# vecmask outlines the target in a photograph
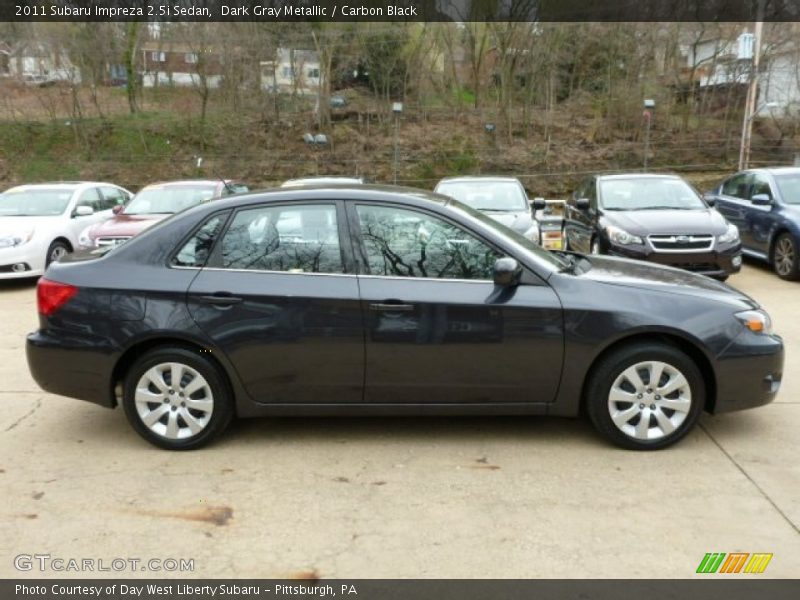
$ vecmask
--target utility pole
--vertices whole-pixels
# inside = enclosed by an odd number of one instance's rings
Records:
[[[755,22],[753,42],[753,52],[751,66],[749,86],[745,103],[738,169],[743,170],[747,168],[749,164],[753,121],[756,106],[758,89],[758,76],[763,26],[763,20],[764,1],[760,0],[758,6],[758,12],[757,16],[759,20]]]

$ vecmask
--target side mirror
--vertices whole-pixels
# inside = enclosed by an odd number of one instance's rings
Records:
[[[709,192],[702,195],[703,199],[708,206],[711,207],[715,206],[716,202],[716,196],[712,193]]]
[[[509,257],[504,257],[496,260],[493,270],[494,285],[502,287],[512,287],[518,285],[522,273],[522,269],[517,260]]]
[[[769,195],[761,193],[763,194],[757,194],[752,196],[751,201],[753,205],[763,206],[771,204],[771,199]]]
[[[91,206],[85,205],[80,205],[75,208],[73,215],[74,217],[89,216],[94,214],[94,210]]]
[[[116,215],[122,213],[124,208],[125,207],[121,204],[117,204],[119,205],[115,205],[112,209],[112,213]]]
[[[576,208],[579,210],[588,210],[590,206],[590,203],[588,198],[577,198],[575,202],[576,202]]]
[[[544,198],[538,197],[528,201],[533,211],[537,211],[546,209],[547,204]]]

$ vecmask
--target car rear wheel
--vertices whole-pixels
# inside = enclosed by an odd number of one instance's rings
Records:
[[[784,233],[779,236],[774,245],[772,259],[773,267],[777,275],[783,279],[788,280],[797,280],[800,276],[800,255],[795,241],[789,233]]]
[[[174,450],[186,450],[198,448],[209,442],[226,428],[233,416],[232,400],[223,376],[213,363],[193,350],[182,348],[160,348],[147,353],[131,367],[125,380],[123,399],[123,406],[130,424],[142,437],[159,447]]]
[[[65,255],[71,251],[65,242],[57,240],[50,244],[47,252],[45,264],[45,268],[53,262],[60,260]]]
[[[595,367],[587,384],[586,407],[590,419],[597,430],[614,444],[627,449],[652,450],[667,447],[684,437],[697,422],[705,403],[705,388],[702,374],[692,359],[678,349],[666,344],[654,343],[640,343],[624,347],[603,358]]]

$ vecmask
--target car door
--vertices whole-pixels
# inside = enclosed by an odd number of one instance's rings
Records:
[[[750,204],[746,218],[749,235],[749,241],[753,248],[761,253],[768,254],[771,234],[779,217],[775,208],[775,195],[769,178],[761,173],[754,173],[748,197]],[[753,204],[753,198],[758,195],[767,195],[770,200],[770,204]]]
[[[597,201],[596,190],[596,179],[592,177],[586,180],[573,194],[568,201],[565,220],[565,232],[567,236],[570,250],[589,254],[591,247],[591,242],[594,232]],[[590,205],[588,209],[578,208],[577,203],[578,199],[587,199]]]
[[[366,325],[366,359],[365,402],[372,404],[449,404],[552,403],[560,377],[563,349],[561,304],[552,289],[530,272],[522,285],[512,289],[496,287],[491,277],[495,260],[505,254],[496,247],[451,220],[422,210],[387,204],[351,203],[347,205],[359,271],[359,283]]]
[[[752,173],[744,172],[733,176],[722,184],[717,195],[716,208],[726,219],[738,227],[743,246],[753,250],[752,234],[750,227],[748,216],[751,206],[749,196],[752,179]]]
[[[342,206],[332,202],[268,204],[240,209],[232,215],[208,262],[191,284],[187,298],[189,310],[198,325],[229,358],[251,398],[263,403],[322,404],[360,403],[363,398],[364,359],[364,331],[357,279],[349,265],[348,250],[340,243]]]

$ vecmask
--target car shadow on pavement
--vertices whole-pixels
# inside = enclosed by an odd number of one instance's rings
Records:
[[[26,278],[18,279],[0,280],[0,292],[25,290],[35,288],[39,278],[35,277],[36,278]]]

